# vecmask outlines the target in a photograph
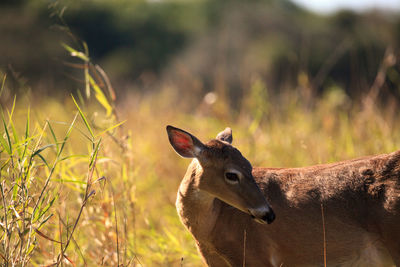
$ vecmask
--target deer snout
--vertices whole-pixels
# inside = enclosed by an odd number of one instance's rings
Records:
[[[249,209],[249,212],[253,219],[257,222],[261,224],[267,224],[265,223],[271,224],[275,219],[275,214],[271,208],[269,207],[264,206],[254,209]]]

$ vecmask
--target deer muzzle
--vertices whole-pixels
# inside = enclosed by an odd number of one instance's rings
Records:
[[[257,222],[261,224],[267,224],[265,223],[271,224],[275,219],[275,214],[271,208],[267,206],[263,206],[255,209],[250,209],[248,210],[252,218]]]

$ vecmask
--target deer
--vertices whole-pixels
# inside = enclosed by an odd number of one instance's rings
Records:
[[[181,221],[194,238],[199,252],[204,262],[209,266],[396,266],[400,267],[400,151],[339,162],[299,168],[276,168],[252,167],[251,163],[232,145],[232,130],[228,128],[218,134],[216,138],[206,143],[202,142],[190,133],[172,126],[167,126],[168,139],[175,151],[182,157],[192,159],[179,187],[176,203],[177,211]]]

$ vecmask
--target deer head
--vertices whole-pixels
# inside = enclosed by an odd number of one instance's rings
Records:
[[[171,126],[167,126],[167,131],[170,143],[177,153],[183,157],[188,158],[196,158],[201,167],[202,172],[198,177],[197,185],[199,189],[240,210],[250,215],[259,223],[271,223],[275,219],[275,215],[255,181],[252,174],[252,167],[249,161],[243,157],[239,150],[232,146],[232,132],[229,127],[217,135],[216,139],[214,139],[205,144],[200,141],[196,137],[185,131]]]

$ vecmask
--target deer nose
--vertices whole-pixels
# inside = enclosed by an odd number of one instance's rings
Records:
[[[262,220],[267,221],[268,224],[270,224],[274,221],[276,216],[275,215],[275,214],[271,208],[270,211],[270,212],[265,215],[262,219]]]
[[[263,224],[268,223],[268,224],[272,223],[275,219],[275,214],[273,210],[269,207],[267,206],[263,206],[255,209],[249,209],[249,212],[253,219],[259,223]]]

